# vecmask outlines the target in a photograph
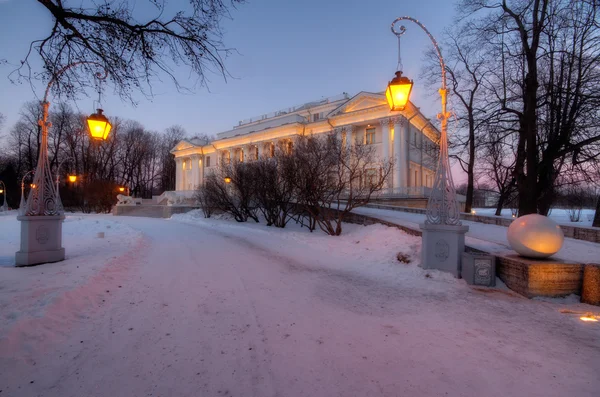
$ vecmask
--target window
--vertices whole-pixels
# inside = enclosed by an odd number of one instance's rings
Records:
[[[226,150],[222,152],[222,158],[221,160],[223,165],[228,165],[230,162],[230,154],[228,150]]]
[[[236,150],[236,160],[240,162],[243,162],[244,160],[244,152],[242,148]]]
[[[367,128],[365,134],[365,144],[370,145],[374,144],[375,142],[375,135],[376,129],[374,128]]]
[[[205,159],[205,165],[206,167],[210,167],[210,158],[211,160],[210,156],[206,156]]]
[[[285,145],[285,150],[287,155],[291,155],[293,151],[293,142],[290,140],[288,140]]]
[[[312,115],[312,121],[315,122],[319,121],[320,119],[320,113],[317,113]]]
[[[275,147],[274,143],[271,142],[268,147],[269,157],[274,157],[275,153]]]
[[[258,146],[253,146],[251,150],[251,155],[255,161],[259,159],[259,150]]]
[[[418,180],[418,170],[415,170],[414,173],[414,181],[413,186],[417,186],[419,185]]]
[[[368,187],[369,186],[374,186],[379,182],[378,179],[378,174],[377,169],[368,169],[366,170],[365,181]]]

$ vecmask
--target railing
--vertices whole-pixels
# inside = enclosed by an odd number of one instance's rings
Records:
[[[272,118],[302,110],[326,104],[344,99],[349,99],[349,95],[346,93],[326,98],[321,100],[305,103],[287,108],[282,109],[277,111],[265,114],[255,117],[239,121],[238,126],[237,127],[252,123]]]

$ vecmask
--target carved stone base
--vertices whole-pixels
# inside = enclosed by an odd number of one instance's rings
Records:
[[[62,246],[62,223],[65,218],[64,214],[55,216],[18,216],[17,218],[21,223],[21,238],[20,251],[16,252],[15,257],[16,266],[28,266],[45,263],[61,261],[65,259],[65,250]]]
[[[421,267],[425,269],[435,269],[445,271],[451,273],[457,278],[461,278],[461,256],[464,250],[465,233],[469,230],[469,226],[459,226],[432,224],[420,224],[419,226],[422,231]]]

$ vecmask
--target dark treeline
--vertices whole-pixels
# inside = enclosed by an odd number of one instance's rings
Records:
[[[52,125],[49,131],[49,158],[53,179],[60,164],[59,181],[61,198],[65,207],[87,211],[107,211],[115,202],[119,187],[125,187],[136,197],[148,198],[165,190],[175,190],[175,162],[170,151],[178,141],[185,138],[185,132],[180,126],[174,126],[161,133],[147,129],[137,121],[111,118],[112,128],[109,138],[103,142],[91,140],[86,123],[86,115],[74,111],[68,104],[59,103],[50,107],[50,118]],[[19,119],[12,127],[3,126],[3,140],[0,149],[0,179],[7,185],[9,206],[16,209],[19,204],[22,178],[37,165],[38,152],[41,141],[41,129],[38,124],[42,108],[38,102],[29,102],[22,107]],[[77,175],[77,182],[70,184],[67,180],[67,175]],[[32,177],[25,178],[26,194]]]

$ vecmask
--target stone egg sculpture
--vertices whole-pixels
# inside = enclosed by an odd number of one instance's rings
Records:
[[[547,258],[554,254],[560,250],[564,241],[564,235],[559,225],[548,217],[537,214],[530,214],[518,218],[512,222],[508,228],[507,235],[508,241],[512,249],[522,256],[532,258]]]

